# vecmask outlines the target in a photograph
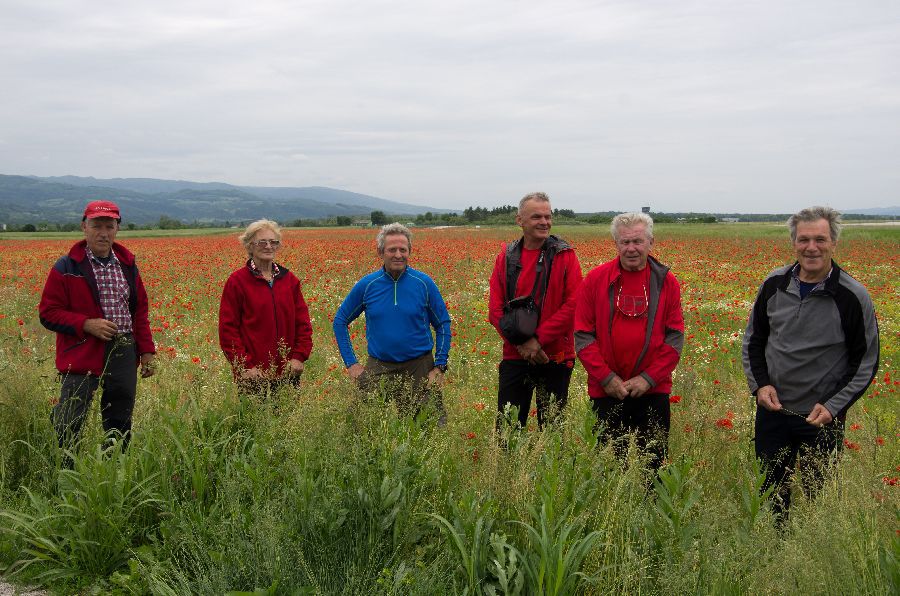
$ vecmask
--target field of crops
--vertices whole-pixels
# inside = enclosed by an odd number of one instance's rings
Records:
[[[388,403],[359,403],[332,338],[331,319],[352,283],[378,266],[372,230],[323,229],[286,231],[279,261],[301,278],[314,325],[314,350],[300,386],[249,402],[239,400],[216,335],[218,303],[224,281],[246,258],[234,233],[144,237],[122,231],[118,238],[136,254],[150,299],[150,317],[159,355],[157,376],[139,382],[134,439],[126,455],[102,455],[97,404],[74,470],[62,472],[48,415],[59,387],[53,365],[53,335],[40,326],[36,308],[48,269],[78,236],[0,240],[0,572],[19,582],[41,583],[57,590],[168,594],[237,592],[356,594],[787,593],[880,594],[900,592],[900,431],[896,366],[900,336],[900,229],[862,226],[845,228],[835,259],[870,290],[879,319],[882,350],[878,378],[850,413],[841,463],[815,502],[797,496],[787,528],[779,533],[758,490],[761,479],[752,454],[753,408],[740,364],[740,344],[750,305],[766,272],[793,259],[785,227],[733,225],[657,226],[655,253],[681,280],[687,342],[675,377],[670,462],[648,495],[638,454],[623,469],[608,448],[596,447],[584,372],[577,367],[562,425],[537,433],[535,420],[502,450],[493,431],[500,341],[487,319],[488,276],[501,243],[517,236],[514,228],[415,230],[411,264],[435,278],[453,318],[453,345],[444,397],[450,417],[446,428],[397,417]],[[615,255],[607,229],[584,226],[554,229],[574,244],[585,272]],[[351,327],[357,354],[366,353],[362,318]]]

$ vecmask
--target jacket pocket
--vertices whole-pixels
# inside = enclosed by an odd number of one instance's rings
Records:
[[[88,341],[88,337],[86,335],[84,338],[77,342],[65,348],[62,352],[64,354],[76,348],[83,346]]]

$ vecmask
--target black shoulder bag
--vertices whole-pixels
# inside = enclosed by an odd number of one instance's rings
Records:
[[[542,250],[537,261],[534,285],[530,294],[510,299],[504,307],[504,313],[500,321],[500,328],[505,338],[513,344],[519,345],[524,343],[534,336],[540,319],[540,309],[535,300],[535,295],[541,281],[544,268],[544,261],[545,251]],[[507,285],[507,297],[515,292],[515,287]]]

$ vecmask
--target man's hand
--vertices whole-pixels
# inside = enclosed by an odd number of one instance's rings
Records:
[[[245,380],[255,380],[263,378],[263,373],[256,367],[242,369],[240,374],[241,378]]]
[[[440,387],[443,385],[444,375],[443,371],[435,366],[427,375],[427,385],[434,387]]]
[[[547,364],[550,360],[548,356],[543,349],[539,349],[530,362],[533,364],[538,365],[543,364]]]
[[[635,398],[643,396],[650,388],[650,383],[642,376],[639,375],[623,382],[623,384],[627,391],[630,397]]]
[[[629,395],[628,390],[621,378],[617,375],[614,375],[604,386],[605,391],[608,395],[620,400],[622,400]]]
[[[288,371],[290,375],[295,376],[299,376],[303,373],[305,366],[304,362],[303,362],[298,359],[290,359],[288,363],[289,367]]]
[[[541,351],[541,346],[536,338],[532,337],[522,344],[515,346],[521,357],[530,363],[535,364],[534,360],[538,352]]]
[[[359,363],[355,363],[347,369],[350,377],[354,382],[358,381],[366,369]]]
[[[155,368],[154,364],[155,354],[151,353],[145,353],[140,355],[140,374],[141,378],[147,378],[151,376],[155,373]]]
[[[94,336],[104,341],[110,341],[115,335],[118,327],[112,322],[108,320],[100,318],[86,319],[83,326],[84,333]]]
[[[833,417],[829,411],[821,404],[817,403],[810,414],[806,419],[807,422],[812,425],[820,428],[832,422]]]
[[[770,411],[776,412],[781,410],[782,406],[778,398],[776,389],[771,385],[767,385],[757,389],[757,404]]]

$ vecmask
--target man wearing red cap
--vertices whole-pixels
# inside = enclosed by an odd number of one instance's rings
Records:
[[[101,413],[105,432],[115,431],[120,434],[123,449],[129,440],[136,392],[138,362],[144,379],[152,375],[155,350],[148,319],[148,299],[132,253],[120,244],[114,242],[121,219],[118,206],[108,201],[92,201],[85,209],[81,225],[85,239],[75,244],[65,256],[60,257],[50,272],[44,287],[39,307],[40,323],[56,334],[56,365],[62,379],[60,400],[53,409],[52,419],[61,447],[72,447],[77,441],[94,392],[102,384]]]

